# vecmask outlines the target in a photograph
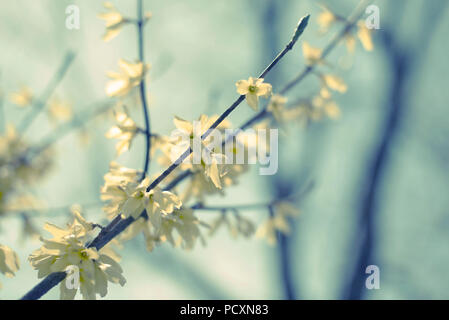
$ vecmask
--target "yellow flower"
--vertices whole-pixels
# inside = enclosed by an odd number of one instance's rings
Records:
[[[152,135],[151,138],[151,150],[150,154],[152,158],[158,150],[162,151],[162,152],[165,156],[169,150],[171,146],[171,142],[170,137],[165,136],[161,135]]]
[[[109,165],[109,172],[105,174],[104,178],[105,182],[105,185],[116,185],[121,183],[136,182],[140,174],[138,170],[133,169],[124,167],[113,161]]]
[[[182,204],[178,197],[174,194],[168,191],[162,191],[158,186],[147,192],[146,190],[149,185],[149,178],[147,177],[139,183],[137,181],[137,172],[131,169],[120,167],[114,163],[111,168],[111,172],[105,175],[105,184],[101,190],[101,200],[110,202],[103,208],[111,219],[120,213],[123,219],[131,216],[136,220],[145,209],[151,221],[157,227],[160,223],[161,216],[172,213],[175,208],[180,208]]]
[[[220,117],[216,115],[209,117],[203,114],[196,120],[196,126],[193,123],[176,116],[173,121],[177,129],[181,131],[184,135],[190,137],[192,140],[194,136],[199,137],[206,132],[213,123]],[[215,130],[222,130],[230,127],[230,122],[227,120],[223,120],[218,126]]]
[[[186,202],[192,198],[190,197],[194,197],[200,201],[204,201],[204,195],[210,195],[218,193],[222,193],[222,190],[217,188],[210,179],[210,178],[205,175],[204,170],[199,168],[195,168],[192,172],[192,174],[189,180],[189,184],[184,190],[183,194],[181,196],[182,201]]]
[[[221,179],[223,177],[227,174],[227,167],[225,163],[226,158],[224,154],[216,153],[210,153],[210,160],[201,165],[204,167],[204,174],[212,181],[216,188],[220,189],[222,188]]]
[[[18,271],[20,266],[18,257],[16,253],[10,248],[4,245],[0,245],[0,273],[1,273],[10,278],[14,276],[16,271]],[[0,284],[0,289],[1,287],[1,282]]]
[[[20,107],[23,107],[30,106],[33,100],[33,95],[29,87],[24,86],[17,92],[11,93],[9,96],[11,102],[16,105]]]
[[[345,35],[344,38],[347,49],[349,53],[354,53],[356,45],[356,40],[354,36],[348,33],[348,34]]]
[[[360,41],[363,47],[366,51],[371,51],[375,48],[374,47],[372,39],[372,30],[368,29],[365,24],[364,20],[360,20],[357,24],[357,37]],[[352,33],[348,32],[344,37],[346,44],[347,49],[349,53],[353,53],[355,50],[356,42],[356,38]]]
[[[174,194],[168,191],[163,191],[157,186],[148,192],[148,201],[146,205],[146,212],[150,221],[155,229],[159,229],[162,221],[162,217],[172,213],[175,208],[180,210],[182,203],[180,199]]]
[[[285,105],[287,101],[287,98],[283,96],[276,94],[272,96],[272,97],[267,108],[268,111],[272,113],[277,122],[281,123],[285,119],[284,114],[285,109]]]
[[[300,124],[301,125],[306,126],[312,121],[317,121],[321,119],[322,118],[322,114],[323,113],[318,110],[313,105],[310,101],[304,101],[299,104],[295,107],[288,109],[287,111],[289,119],[293,119],[297,120]]]
[[[124,24],[128,22],[114,6],[111,2],[104,2],[103,5],[109,12],[97,14],[97,17],[105,21],[106,31],[102,38],[106,42],[118,35]]]
[[[290,228],[288,218],[297,217],[300,213],[300,211],[290,203],[286,201],[280,201],[273,206],[273,216],[268,219],[265,223],[260,226],[256,232],[256,237],[261,238],[265,238],[270,245],[274,245],[277,243],[277,239],[276,235],[278,231],[284,234],[290,234]]]
[[[131,63],[121,58],[118,63],[121,70],[121,73],[113,72],[108,72],[108,77],[112,79],[106,86],[106,94],[112,97],[123,96],[129,93],[132,88],[138,86],[143,79],[143,78],[150,67],[148,63],[144,65],[142,62]]]
[[[322,63],[321,57],[322,55],[322,49],[316,48],[311,46],[305,41],[304,40],[302,48],[304,57],[306,59],[306,63],[307,65],[311,65],[319,63]]]
[[[147,178],[140,183],[132,182],[117,184],[118,185],[106,184],[101,191],[101,199],[105,201],[109,201],[106,211],[110,217],[114,217],[120,213],[123,219],[131,216],[136,219],[143,211],[147,203],[146,190],[149,184],[149,179]]]
[[[142,232],[146,242],[147,250],[152,251],[155,247],[157,245],[164,242],[168,242],[175,246],[180,246],[184,249],[189,249],[193,248],[197,239],[200,238],[204,241],[201,237],[199,226],[200,222],[193,214],[193,210],[184,208],[181,208],[173,211],[170,215],[163,215],[158,227],[155,227],[154,223],[149,219],[148,220],[143,217],[141,217],[130,225],[122,234],[121,239],[125,241],[133,238]]]
[[[115,162],[111,162],[109,172],[104,177],[105,183],[101,190],[101,200],[109,202],[102,208],[110,219],[115,218],[120,211],[121,207],[128,197],[128,193],[133,191],[132,190],[131,186],[138,186],[139,171],[123,167]]]
[[[38,270],[38,277],[42,278],[54,272],[69,272],[74,266],[79,271],[79,289],[84,299],[96,299],[97,293],[103,298],[107,293],[108,281],[114,283],[118,283],[123,286],[126,281],[122,275],[122,270],[118,263],[110,256],[106,254],[107,250],[98,252],[95,248],[86,248],[85,243],[92,235],[93,225],[85,220],[80,213],[75,211],[73,223],[66,228],[68,229],[63,229],[51,224],[45,224],[44,229],[52,234],[53,238],[49,239],[40,239],[43,243],[42,247],[31,254],[29,260],[33,268]],[[60,285],[60,299],[73,299],[78,291],[78,288],[68,288],[66,281],[62,281]]]
[[[218,148],[212,148],[210,144],[214,143],[213,132],[205,139],[201,141],[201,150],[198,151],[202,154],[197,154],[197,149],[194,145],[194,139],[200,140],[202,135],[206,132],[209,127],[215,122],[218,117],[216,116],[208,118],[206,115],[201,115],[197,122],[192,124],[192,123],[177,117],[174,120],[175,125],[179,131],[181,140],[180,142],[176,143],[172,151],[173,158],[178,158],[187,148],[191,147],[193,151],[189,157],[189,161],[193,162],[191,166],[194,170],[198,170],[203,172],[205,176],[209,178],[217,188],[221,188],[220,178],[226,174],[225,157],[221,152],[221,141],[218,141]],[[230,126],[229,121],[224,121],[214,130],[221,130]],[[196,161],[201,163],[195,163]]]
[[[128,228],[124,230],[120,236],[120,240],[127,241],[132,239],[142,232],[146,243],[146,249],[151,252],[155,247],[155,245],[159,242],[159,238],[156,237],[154,233],[154,229],[150,223],[144,217],[140,217],[140,218],[133,222]]]
[[[202,135],[207,131],[218,118],[216,115],[209,117],[203,114],[195,122],[190,122],[176,116],[173,121],[177,129],[176,135],[172,137],[172,143],[174,144],[173,155],[177,157],[186,151],[188,147],[192,147],[193,151],[195,151],[193,144],[195,139],[200,140]],[[207,138],[201,141],[202,147],[207,148],[212,143],[214,143],[213,138],[215,131],[223,132],[223,130],[231,126],[229,120],[224,120],[215,128]]]
[[[313,98],[312,103],[313,107],[317,110],[321,111],[330,118],[332,119],[336,119],[340,117],[341,112],[337,104],[332,100],[323,98],[322,96],[317,96]]]
[[[117,125],[113,126],[106,134],[106,137],[120,140],[116,145],[117,156],[130,149],[131,143],[137,132],[137,127],[135,123],[126,113],[122,112],[117,112],[116,117]]]
[[[337,91],[341,93],[345,93],[347,90],[347,86],[344,81],[344,80],[334,75],[330,74],[326,74],[321,77],[323,81],[325,87]]]
[[[234,214],[235,219],[234,223],[232,223],[228,213],[222,212],[219,217],[212,222],[211,227],[209,231],[210,236],[214,235],[221,226],[226,226],[230,233],[232,237],[237,238],[239,234],[245,237],[249,237],[253,235],[255,230],[254,224],[249,220],[243,217],[238,214]]]
[[[225,167],[227,172],[225,178],[244,170],[242,170],[238,167],[245,167],[249,164],[256,164],[258,147],[257,142],[258,140],[257,129],[254,129],[254,131],[239,131],[232,139],[228,139],[224,147],[226,159],[230,164]],[[224,184],[228,185],[227,183]]]
[[[245,95],[248,105],[257,112],[258,106],[259,95],[267,99],[271,94],[272,88],[271,84],[263,83],[264,79],[262,78],[255,78],[251,77],[247,80],[240,80],[236,83],[237,91],[240,95]]]
[[[327,8],[323,6],[322,5],[322,10],[323,10],[318,16],[317,20],[318,24],[320,27],[320,33],[324,33],[328,32],[329,28],[337,21],[337,17]]]
[[[48,114],[51,120],[55,122],[58,120],[63,121],[67,121],[71,119],[73,114],[72,115],[72,110],[71,106],[68,102],[55,98],[56,99],[52,99],[49,103]]]
[[[365,22],[362,20],[357,23],[358,28],[357,35],[365,50],[368,51],[372,51],[374,47],[372,40],[372,31],[366,27]]]
[[[234,165],[227,165],[226,168],[226,175],[225,175],[221,178],[222,184],[226,187],[239,184],[238,183],[238,178],[244,173],[248,171],[248,165],[240,164],[236,164]]]
[[[174,246],[180,246],[184,249],[188,250],[193,248],[198,238],[202,239],[199,227],[200,222],[194,215],[193,210],[185,208],[174,211],[171,217],[173,219],[163,219],[160,227],[156,234],[157,238],[162,242],[168,241]],[[176,230],[177,236],[172,233]]]

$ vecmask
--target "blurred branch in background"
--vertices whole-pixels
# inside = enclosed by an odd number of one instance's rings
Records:
[[[412,77],[412,71],[418,70],[418,63],[423,62],[435,29],[444,10],[448,3],[444,0],[441,0],[438,5],[430,6],[425,15],[420,17],[417,21],[420,25],[421,34],[414,38],[414,43],[408,47],[399,44],[398,37],[393,30],[393,25],[379,31],[389,68],[392,72],[392,82],[389,90],[385,116],[382,125],[381,133],[368,166],[360,189],[362,193],[360,198],[357,228],[352,248],[348,252],[357,252],[354,260],[350,260],[353,265],[352,273],[343,293],[343,298],[350,299],[363,299],[366,292],[365,282],[366,278],[365,270],[370,264],[380,265],[375,260],[375,255],[379,255],[376,244],[378,231],[376,227],[376,214],[380,203],[381,189],[384,184],[391,156],[391,149],[394,144],[401,127],[407,105],[407,94],[410,90],[408,86]],[[427,7],[427,2],[423,0],[423,5]]]
[[[40,97],[35,101],[32,108],[25,116],[19,124],[18,127],[19,132],[23,135],[44,108],[48,101],[51,96],[58,85],[64,77],[68,69],[72,63],[76,55],[71,51],[66,53],[60,66],[53,77],[50,81]]]
[[[294,243],[294,233],[295,229],[293,226],[291,234],[286,235],[277,230],[278,246],[276,247],[278,263],[278,273],[282,288],[284,299],[293,300],[299,298],[298,290],[293,283],[295,283],[291,253],[293,250],[297,254],[293,247]],[[288,1],[284,1],[280,7],[278,1],[272,0],[268,0],[265,10],[260,16],[262,17],[260,22],[264,37],[262,42],[264,46],[262,52],[269,52],[273,57],[276,53],[276,49],[280,46],[279,42],[278,25],[281,17],[283,13],[282,8],[288,7]],[[278,171],[270,180],[270,190],[273,195],[274,199],[284,199],[292,195],[294,187],[294,181],[286,181],[284,176]],[[274,84],[278,84],[279,74],[279,69],[273,72],[270,76],[270,82]],[[289,176],[294,178],[294,172]],[[289,223],[293,224],[291,218]],[[269,207],[271,211],[273,207]],[[281,164],[279,167],[282,168]]]
[[[288,236],[278,231],[277,232],[277,237],[279,241],[279,248],[277,246],[279,263],[279,272],[284,293],[284,298],[290,300],[299,299],[298,289],[294,285],[296,276],[292,268],[293,266],[291,253],[295,251],[295,255],[299,253],[294,249],[294,235],[295,227],[292,222],[292,219],[289,219],[289,223],[292,231]],[[284,199],[290,196],[294,190],[294,185],[297,180],[296,180],[294,175],[288,175],[293,181],[288,181],[278,172],[271,180],[271,187],[273,194],[275,194],[277,199]]]
[[[279,172],[273,177],[271,187],[273,193],[280,199],[290,196],[298,181],[310,178],[311,173],[307,167],[309,165],[313,167],[319,166],[319,157],[323,151],[321,146],[317,148],[312,141],[314,153],[311,156],[307,155],[304,164],[299,164],[297,173],[290,172],[288,178]],[[291,254],[293,251],[298,254],[297,250],[293,249],[292,244],[294,240],[294,234],[287,236],[278,231],[279,245],[279,265],[281,282],[283,286],[284,296],[287,299],[298,299],[300,295],[294,287],[294,279],[297,275],[292,272],[292,259]],[[366,7],[370,1],[362,0],[358,4],[347,19],[343,18],[346,22],[344,27],[338,32],[327,46],[325,46],[321,55],[321,59],[326,58],[349,33],[364,13]],[[279,13],[280,7],[276,7],[279,2],[273,0],[269,2],[263,17],[262,25],[265,29],[263,33],[267,40],[263,42],[268,45],[263,51],[272,52],[277,46],[276,24]],[[308,65],[291,81],[278,92],[284,94],[303,80],[308,75],[314,71],[316,65]],[[326,135],[325,126],[319,124],[311,126],[313,128],[319,128],[306,136],[310,139],[315,139],[315,134],[322,145]],[[269,81],[276,84],[276,73],[270,75],[274,80]],[[296,230],[295,222],[291,221],[292,226],[292,230]],[[284,2],[282,7],[289,7]],[[284,167],[280,164],[280,168]]]
[[[85,127],[90,121],[112,109],[115,105],[115,101],[111,101],[111,99],[107,99],[92,103],[82,111],[79,115],[75,115],[73,119],[69,122],[61,124],[56,128],[42,138],[36,145],[31,147],[27,152],[31,154],[31,156],[39,153],[54,145],[57,142],[71,132],[76,129]]]

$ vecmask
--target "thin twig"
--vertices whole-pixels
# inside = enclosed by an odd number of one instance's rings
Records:
[[[373,0],[362,0],[354,11],[347,20],[348,21],[345,26],[333,39],[323,50],[320,59],[323,60],[329,55],[338,44],[351,30],[357,23],[360,18],[364,14],[366,5]],[[283,95],[293,87],[297,85],[300,82],[310,73],[315,69],[316,64],[314,64],[306,67],[291,81],[281,90],[280,90],[279,94]]]
[[[232,205],[222,206],[207,206],[202,203],[198,203],[190,207],[190,208],[194,210],[213,211],[224,211],[247,210],[265,208],[273,207],[281,202],[286,201],[293,202],[297,201],[303,197],[312,190],[314,185],[313,181],[308,181],[303,184],[302,188],[296,192],[292,192],[289,194],[284,194],[268,202],[255,203],[249,204]]]
[[[358,20],[364,13],[364,7],[371,0],[362,0],[357,7],[354,12],[348,19],[348,23],[344,27],[323,50],[321,60],[327,57],[344,37],[356,24]],[[285,85],[279,92],[279,94],[284,95],[304,80],[310,73],[316,69],[316,63],[311,65],[307,66],[294,78]],[[273,115],[267,111],[267,104],[261,111],[249,119],[239,127],[240,130],[244,130],[267,117]],[[164,190],[170,190],[177,186],[179,183],[192,174],[191,170],[186,170],[167,185]],[[229,138],[233,137],[231,134]]]
[[[222,206],[206,206],[202,204],[198,204],[191,206],[191,209],[195,210],[204,211],[225,211],[242,210],[246,210],[257,209],[266,208],[270,206],[274,203],[279,201],[271,201],[269,202],[259,203],[249,204]]]
[[[142,105],[144,117],[145,125],[145,129],[147,133],[145,138],[146,140],[145,150],[144,167],[142,175],[142,179],[146,177],[149,167],[150,160],[151,140],[151,133],[150,118],[147,104],[146,93],[145,75],[141,81],[139,85],[140,94]],[[138,0],[137,11],[137,15],[138,19],[137,23],[138,33],[138,44],[139,58],[140,62],[144,65],[144,42],[143,38],[145,19],[144,21],[143,4],[143,0]]]

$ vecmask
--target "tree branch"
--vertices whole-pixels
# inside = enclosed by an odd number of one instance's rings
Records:
[[[151,139],[151,130],[149,113],[147,105],[145,75],[141,81],[139,85],[140,94],[144,117],[145,125],[145,129],[147,133],[145,137],[146,141],[145,150],[144,167],[142,175],[143,180],[147,174],[149,166],[150,161]],[[145,24],[143,8],[143,0],[137,0],[137,14],[138,22],[137,20],[138,36],[138,46],[139,58],[140,62],[144,65],[144,42],[143,38],[144,32],[144,24]]]
[[[99,250],[104,247],[107,243],[124,230],[135,220],[131,217],[124,219],[122,219],[119,213],[99,234],[87,247],[93,247]],[[259,76],[259,78],[263,78],[282,58],[285,54],[291,50],[306,27],[310,16],[308,15],[301,19],[292,38],[283,50],[279,54],[262,72]],[[63,278],[51,274],[45,278],[34,288],[21,299],[38,299],[52,288],[58,284]],[[171,165],[157,178],[151,183],[147,189],[149,191],[156,187],[161,182],[192,153],[192,150],[189,148]],[[201,137],[202,140],[206,139],[210,134],[232,111],[236,109],[239,104],[246,98],[243,94],[237,98],[235,102],[225,110],[222,114]],[[145,211],[141,213],[145,215]]]
[[[407,95],[405,91],[412,69],[416,69],[418,63],[423,61],[432,35],[440,16],[444,11],[447,1],[441,1],[439,6],[430,7],[427,24],[428,28],[422,28],[421,38],[415,37],[416,48],[407,49],[401,48],[389,29],[383,30],[382,38],[385,50],[385,55],[389,60],[390,68],[392,72],[392,84],[389,92],[388,107],[383,124],[383,129],[376,148],[373,153],[371,161],[366,171],[366,175],[363,181],[359,215],[356,235],[355,248],[351,248],[351,254],[357,251],[351,276],[343,292],[343,298],[352,299],[362,299],[366,291],[365,282],[366,277],[365,270],[367,266],[374,263],[376,236],[376,214],[379,201],[381,188],[390,159],[390,151],[394,143],[403,120],[403,113],[405,112]]]
[[[348,18],[348,22],[345,26],[333,39],[323,50],[322,59],[326,58],[335,48],[340,41],[344,38],[344,36],[354,28],[358,20],[364,14],[364,7],[370,0],[362,0],[357,7],[353,14]],[[316,69],[316,64],[307,66],[294,78],[283,87],[279,92],[279,94],[284,95],[300,83],[312,72]],[[239,127],[240,130],[244,130],[269,116],[272,117],[271,113],[267,111],[267,105],[258,113],[249,119]],[[164,190],[170,190],[177,186],[181,182],[192,174],[191,170],[186,170],[178,176],[165,187]],[[233,137],[231,134],[229,138]]]

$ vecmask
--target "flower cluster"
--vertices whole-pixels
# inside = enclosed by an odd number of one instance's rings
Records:
[[[284,234],[290,234],[290,224],[288,220],[290,218],[296,217],[301,213],[296,207],[292,206],[290,202],[286,201],[281,201],[271,206],[271,210],[272,214],[269,219],[258,228],[256,232],[256,237],[265,238],[269,244],[274,245],[277,243],[277,233],[280,232]]]
[[[177,133],[180,133],[181,141],[175,141],[171,151],[173,160],[177,158],[190,147],[193,151],[187,161],[191,164],[189,169],[203,174],[206,180],[210,180],[216,188],[221,189],[222,186],[221,179],[227,172],[227,167],[225,164],[225,156],[219,151],[220,147],[214,147],[217,143],[212,132],[207,138],[200,141],[201,145],[201,153],[196,155],[195,138],[199,140],[209,127],[217,120],[218,116],[210,117],[210,118],[205,115],[201,115],[199,119],[193,123],[177,117],[175,117],[174,122],[177,129]],[[219,131],[230,127],[230,123],[228,121],[224,121],[215,129]],[[201,161],[195,161],[195,158],[199,158]]]
[[[117,156],[126,151],[130,148],[132,141],[135,136],[137,132],[137,127],[135,122],[129,117],[127,113],[123,112],[116,112],[115,116],[117,124],[109,129],[110,130],[106,133],[106,137],[112,139],[118,139],[119,141],[116,145]]]
[[[148,191],[149,182],[148,177],[138,183],[137,178],[137,171],[119,166],[115,163],[111,163],[111,172],[105,175],[105,183],[101,190],[101,199],[109,202],[104,210],[109,214],[110,217],[115,217],[116,214],[120,214],[123,219],[131,216],[136,219],[146,210],[147,215],[154,225],[160,225],[161,217],[172,213],[175,208],[179,209],[182,203],[176,195],[168,191],[162,191],[158,186]],[[124,172],[128,175],[121,175],[120,172]]]
[[[357,27],[355,33],[356,33],[355,37],[352,29],[345,34],[344,38],[348,52],[354,53],[357,40],[356,38],[358,38],[364,49],[368,51],[372,51],[374,47],[372,39],[372,31],[367,28],[364,20],[359,20],[356,24]],[[341,17],[325,6],[322,6],[322,12],[318,15],[317,21],[321,29],[320,29],[323,34],[327,33],[333,26],[339,23],[345,24],[348,23],[345,18]]]
[[[149,69],[151,65],[147,64],[143,64],[142,62],[138,61],[134,63],[128,61],[124,59],[120,59],[118,63],[120,68],[120,72],[108,72],[108,77],[112,79],[106,86],[106,95],[113,97],[120,97],[124,96],[130,92],[133,88],[139,85],[142,80]]]
[[[156,244],[161,243],[166,241],[175,246],[180,246],[187,249],[193,248],[194,244],[197,239],[201,238],[199,226],[200,222],[194,215],[191,209],[182,207],[182,203],[178,196],[173,193],[166,191],[162,191],[158,186],[148,191],[149,178],[147,178],[138,183],[138,175],[137,171],[119,166],[113,162],[109,173],[105,175],[105,184],[102,189],[102,199],[108,202],[104,208],[110,218],[114,217],[116,214],[120,214],[122,218],[132,217],[137,220],[122,235],[121,240],[129,240],[141,232],[143,233],[146,240],[148,250],[152,250]]]
[[[209,235],[214,235],[220,227],[225,226],[229,232],[232,237],[236,238],[240,235],[247,238],[253,235],[255,231],[255,227],[254,223],[250,220],[240,215],[238,211],[234,210],[234,215],[230,216],[228,212],[222,211],[220,215],[211,223],[211,227],[209,231]]]
[[[31,199],[27,193],[26,186],[34,184],[48,173],[53,163],[52,158],[53,152],[49,149],[34,156],[27,154],[29,147],[22,139],[13,126],[9,125],[4,136],[0,136],[0,214],[7,210],[20,208],[25,199]]]
[[[118,35],[122,29],[124,25],[131,23],[131,19],[125,18],[114,5],[110,2],[104,2],[103,5],[106,10],[106,12],[98,14],[97,17],[103,20],[105,24],[106,30],[102,38],[106,42],[110,41]],[[145,15],[145,22],[151,18],[152,14],[148,11]]]
[[[32,104],[34,96],[30,88],[26,86],[22,86],[17,92],[14,92],[10,93],[9,98],[12,103],[21,108],[30,106]]]
[[[79,212],[74,211],[74,221],[64,229],[51,224],[45,224],[44,229],[53,235],[52,239],[40,239],[43,243],[42,247],[31,254],[29,260],[33,268],[38,270],[38,277],[42,278],[54,272],[69,272],[75,266],[79,273],[79,289],[84,299],[96,299],[97,294],[103,297],[107,294],[108,282],[117,283],[123,286],[126,281],[122,275],[123,271],[119,265],[116,256],[108,253],[108,247],[98,251],[94,248],[89,248],[84,245],[91,239],[94,231],[94,225],[86,221]],[[78,288],[69,286],[65,280],[60,283],[60,295],[61,299],[74,299],[77,292]]]
[[[251,77],[247,80],[239,80],[236,84],[238,94],[244,95],[249,106],[256,111],[258,110],[259,96],[267,98],[271,95],[272,89],[271,84],[265,83],[263,78],[255,78]]]
[[[49,101],[48,112],[49,119],[53,122],[56,123],[59,121],[65,122],[71,120],[73,116],[72,109],[71,105],[66,101],[62,100],[58,98],[55,98]]]
[[[15,274],[19,269],[20,265],[19,260],[17,255],[12,249],[7,246],[3,245],[0,244],[0,273],[1,273],[10,278],[14,276]],[[0,282],[0,284],[0,289],[2,286]]]

